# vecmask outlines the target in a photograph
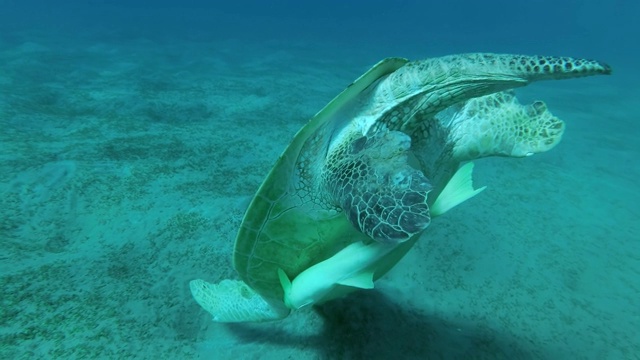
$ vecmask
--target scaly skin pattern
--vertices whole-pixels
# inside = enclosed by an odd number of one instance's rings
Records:
[[[333,148],[326,158],[322,175],[325,187],[332,196],[332,203],[344,210],[351,223],[360,231],[377,241],[389,243],[403,242],[427,228],[430,218],[427,204],[427,193],[432,187],[419,184],[429,184],[423,173],[412,169],[406,161],[406,154],[410,146],[405,140],[405,148],[394,146],[394,140],[400,136],[388,136],[394,133],[416,136],[422,125],[440,111],[462,101],[509,87],[523,86],[535,80],[568,78],[609,72],[608,67],[597,62],[576,59],[485,54],[465,54],[410,62],[381,81],[372,93],[369,107],[362,111],[375,121],[364,137],[359,130],[364,127],[351,126],[352,135],[342,137],[349,140]],[[474,133],[463,134],[468,136],[450,140],[450,144],[460,141],[461,145],[455,149],[460,153],[476,151],[478,156],[468,156],[469,159],[490,155],[519,156],[514,149],[516,139],[524,143],[524,135],[503,131],[502,127],[508,125],[519,126],[502,121],[501,125],[485,130],[491,137],[477,131],[478,143],[475,149],[465,149],[474,143]],[[417,140],[440,141],[427,133],[418,133]],[[496,113],[505,112],[506,106],[496,106],[488,109]],[[376,154],[381,152],[388,155],[383,161],[376,161]],[[533,129],[528,118],[521,131]],[[507,148],[509,141],[513,143],[508,153],[501,154],[502,149]],[[496,142],[493,147],[482,142],[483,138]],[[503,102],[515,99],[505,94],[508,99],[487,98]],[[439,153],[452,151],[443,143]],[[541,103],[538,110],[542,113],[547,109]],[[393,155],[401,149],[403,157]],[[377,138],[386,138],[381,141],[372,141]],[[477,104],[469,101],[469,107]],[[430,154],[421,154],[429,159]],[[449,180],[447,175],[441,180]],[[481,103],[476,108],[482,109]]]
[[[420,133],[422,121],[431,121],[438,112],[469,99],[523,86],[535,81],[551,79],[562,79],[611,73],[610,67],[597,61],[567,58],[490,54],[462,54],[405,63],[402,59],[396,59],[369,73],[370,77],[355,83],[315,117],[296,136],[256,195],[243,221],[236,243],[234,265],[242,280],[266,298],[278,300],[283,298],[277,272],[280,266],[291,279],[307,268],[323,260],[353,241],[391,238],[397,242],[417,237],[429,223],[429,214],[421,207],[429,187],[418,174],[408,179],[404,153],[412,152],[416,138],[440,135]],[[376,139],[383,139],[387,132],[393,134],[392,139],[400,139],[403,132],[412,142],[408,149],[402,148],[391,167],[375,158],[376,146],[387,147]],[[346,179],[350,176],[362,173],[378,174],[371,179],[383,179],[379,187],[371,186],[352,201],[341,186],[362,186],[354,179]],[[396,205],[407,206],[405,214],[410,214],[412,206],[419,210],[413,220],[403,222],[401,214],[388,212],[384,202],[362,202],[365,196],[374,195],[378,188],[383,199],[393,199]],[[380,227],[356,217],[362,209],[370,216],[398,226],[399,238]],[[375,140],[366,146],[364,157],[353,152],[362,137]],[[331,142],[337,134],[347,132],[337,145]],[[363,158],[371,168],[360,171]],[[407,205],[401,190],[409,188]],[[384,186],[398,185],[399,193]],[[348,110],[348,118],[339,118],[340,113]],[[446,183],[448,175],[437,180]],[[443,153],[451,153],[454,149],[445,149]],[[434,152],[433,157],[444,158]],[[346,160],[341,154],[350,154]],[[435,138],[435,142],[446,140]]]
[[[454,157],[460,161],[471,160],[488,156],[522,157],[547,151],[559,143],[565,128],[564,122],[552,115],[541,100],[525,106],[520,104],[511,90],[467,100],[462,108],[458,110],[447,126],[452,137],[449,141],[454,144]]]
[[[465,100],[512,88],[521,87],[536,81],[566,79],[611,73],[611,67],[598,61],[563,57],[533,56],[477,53],[456,55],[410,62],[387,77],[376,89],[375,98],[369,112],[373,114],[381,114],[370,130],[375,132],[384,127],[390,130],[400,130],[411,135],[419,125],[421,120],[432,118],[438,112],[450,106]]]
[[[282,302],[283,292],[277,272],[281,267],[292,280],[305,269],[329,257],[352,242],[366,240],[366,236],[354,228],[336,205],[329,203],[324,190],[320,191],[321,173],[325,160],[326,148],[331,138],[336,116],[348,103],[379,78],[395,71],[406,64],[407,59],[389,58],[380,62],[350,85],[312,118],[294,137],[291,143],[278,160],[256,194],[245,215],[236,239],[233,260],[234,267],[243,281],[266,299],[275,302]]]
[[[421,170],[434,185],[433,193],[429,197],[435,198],[461,162],[492,156],[521,157],[548,151],[560,142],[565,129],[564,122],[552,114],[543,102],[537,101],[527,105],[520,104],[512,90],[505,91],[470,99],[450,107],[439,113],[432,119],[421,121],[420,126],[412,135],[412,152],[419,163]]]
[[[326,169],[323,173],[328,193],[338,201],[352,225],[361,232],[378,242],[392,244],[406,241],[413,235],[427,227],[430,222],[429,209],[426,202],[431,185],[423,173],[408,164],[407,157],[411,142],[409,135],[396,131],[382,131],[352,141],[349,147],[342,147],[332,153],[326,164]]]

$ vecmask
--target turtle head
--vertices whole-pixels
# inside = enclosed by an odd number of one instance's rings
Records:
[[[402,132],[383,129],[354,140],[338,149],[328,156],[323,175],[323,180],[335,203],[343,209],[348,219],[355,228],[372,239],[382,243],[395,244],[403,242],[425,229],[430,223],[429,209],[426,200],[432,185],[422,172],[410,166],[408,162],[408,152],[411,146],[411,138]]]

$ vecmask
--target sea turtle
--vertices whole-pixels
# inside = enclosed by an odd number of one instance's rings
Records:
[[[265,179],[249,206],[236,239],[233,261],[240,280],[222,280],[218,285],[195,279],[190,284],[193,298],[219,322],[267,321],[284,318],[293,309],[330,300],[359,288],[368,288],[402,258],[436,216],[478,193],[471,185],[472,159],[495,155],[521,157],[548,150],[559,142],[564,129],[563,122],[549,113],[542,101],[523,107],[509,90],[543,79],[561,79],[611,73],[610,67],[598,61],[569,58],[475,53],[412,61],[401,58],[383,59],[354,82],[319,112],[298,132]]]

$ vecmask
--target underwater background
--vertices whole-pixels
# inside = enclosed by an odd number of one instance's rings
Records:
[[[584,359],[640,359],[640,151],[638,46],[640,3],[632,1],[293,1],[72,1],[0,0],[0,359]],[[599,59],[613,66],[613,76],[538,83],[515,91],[523,103],[541,99],[567,126],[562,142],[551,151],[524,159],[490,158],[476,161],[474,183],[488,189],[435,222],[407,256],[370,291],[361,291],[312,309],[302,309],[280,322],[255,324],[218,324],[191,298],[188,281],[199,278],[212,282],[237,276],[230,263],[234,239],[247,204],[280,153],[307,120],[374,63],[390,55],[420,59],[467,52],[485,52],[569,56]]]

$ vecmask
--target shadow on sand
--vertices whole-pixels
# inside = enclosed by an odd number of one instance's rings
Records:
[[[546,358],[553,355],[523,339],[517,339],[507,335],[498,333],[493,329],[469,322],[458,322],[431,317],[421,312],[399,307],[378,291],[353,293],[345,299],[335,300],[315,308],[322,319],[323,324],[316,335],[299,335],[280,327],[266,327],[247,324],[234,324],[229,327],[241,341],[267,343],[272,345],[291,347],[312,351],[321,359],[390,359],[394,358],[411,359],[523,359]]]

